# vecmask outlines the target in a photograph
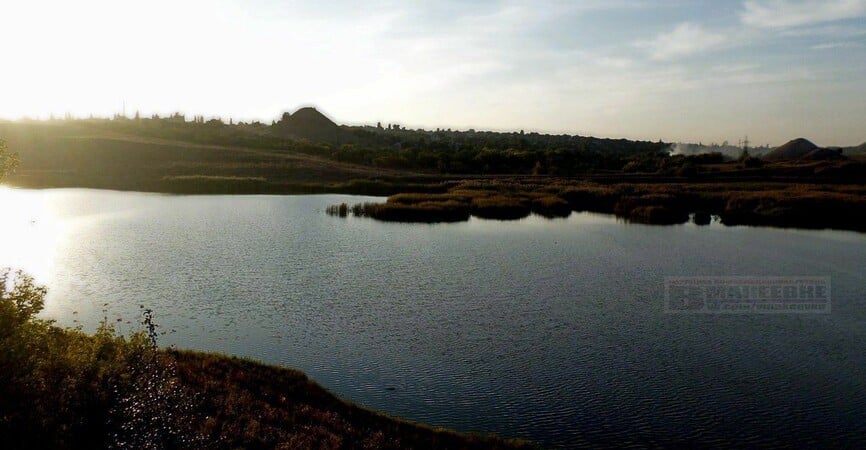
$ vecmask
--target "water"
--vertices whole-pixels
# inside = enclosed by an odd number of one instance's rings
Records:
[[[124,332],[137,330],[141,304],[154,309],[164,332],[161,344],[240,355],[300,369],[340,396],[380,411],[437,426],[526,438],[551,447],[616,443],[639,447],[688,442],[701,446],[812,445],[864,446],[866,421],[866,235],[847,232],[688,225],[664,227],[625,224],[605,215],[579,214],[557,221],[533,217],[517,222],[473,220],[459,224],[406,225],[324,215],[326,205],[375,199],[343,196],[174,196],[89,190],[0,190],[0,265],[25,269],[50,288],[44,316],[91,331],[105,317]],[[797,315],[672,315],[663,313],[663,278],[689,275],[831,276],[833,313]]]

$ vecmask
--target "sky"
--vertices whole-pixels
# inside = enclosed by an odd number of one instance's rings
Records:
[[[341,124],[397,123],[412,128],[519,130],[682,142],[736,142],[746,136],[756,145],[777,145],[801,136],[823,145],[855,145],[866,141],[866,0],[601,0],[467,1],[375,0],[359,1],[239,0],[2,0],[0,12],[0,118],[109,115],[116,113],[166,114],[181,110],[184,114],[269,122],[285,111],[312,104]]]

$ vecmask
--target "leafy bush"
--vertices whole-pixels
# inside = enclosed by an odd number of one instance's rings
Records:
[[[0,272],[0,401],[0,431],[5,447],[14,448],[175,448],[195,441],[188,427],[191,405],[185,392],[176,385],[171,362],[163,359],[157,348],[151,315],[145,315],[145,323],[151,326],[146,333],[138,333],[127,339],[117,336],[106,321],[92,337],[75,330],[65,330],[35,316],[43,309],[46,288],[36,285],[31,276],[5,269]]]

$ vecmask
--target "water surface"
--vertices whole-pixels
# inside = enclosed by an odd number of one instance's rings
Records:
[[[409,225],[324,215],[326,205],[376,198],[339,196],[175,196],[91,190],[0,190],[1,265],[25,269],[50,288],[44,316],[91,331],[105,317],[125,332],[138,329],[139,304],[154,309],[164,332],[161,344],[228,353],[299,368],[338,395],[375,409],[432,425],[532,439],[547,446],[616,443],[649,446],[686,441],[706,446],[784,445],[805,446],[831,442],[844,447],[863,446],[866,423],[866,235],[849,232],[690,225],[662,227],[627,224],[608,216],[581,214],[553,221],[534,216],[514,223],[478,220],[455,224]],[[689,275],[831,276],[833,313],[822,315],[671,315],[663,313],[663,278]]]

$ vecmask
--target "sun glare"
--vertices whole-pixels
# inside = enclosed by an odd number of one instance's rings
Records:
[[[14,270],[22,270],[33,276],[41,285],[51,282],[52,266],[56,252],[65,230],[43,193],[31,191],[26,192],[6,187],[0,187],[0,203],[6,212],[0,216],[0,267],[8,267]]]

